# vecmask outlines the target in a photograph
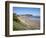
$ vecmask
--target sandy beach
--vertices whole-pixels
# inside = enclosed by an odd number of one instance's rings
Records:
[[[27,25],[27,29],[40,29],[40,20],[32,20],[32,17],[31,19],[27,18],[25,17],[27,16],[19,16],[18,19],[24,24],[25,24],[26,27]]]

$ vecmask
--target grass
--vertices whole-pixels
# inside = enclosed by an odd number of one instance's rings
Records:
[[[20,22],[15,22],[14,20],[13,25],[13,31],[16,30],[25,30],[26,28],[26,26]]]
[[[18,30],[25,30],[26,28],[25,24],[21,23],[17,17],[16,14],[13,14],[13,31]]]

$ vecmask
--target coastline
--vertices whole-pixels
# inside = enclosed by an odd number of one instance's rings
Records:
[[[25,17],[27,16],[19,16],[18,18],[21,22],[22,23],[26,25],[29,29],[31,28],[40,29],[40,20],[32,20],[28,18]]]

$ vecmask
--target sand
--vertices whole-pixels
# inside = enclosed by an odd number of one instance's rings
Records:
[[[19,16],[18,18],[22,23],[26,25],[28,29],[40,29],[40,20],[32,20],[28,18],[27,18],[24,16]]]

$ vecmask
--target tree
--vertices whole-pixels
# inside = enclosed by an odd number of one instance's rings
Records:
[[[17,17],[16,13],[13,13],[13,21],[20,22],[18,18]]]

